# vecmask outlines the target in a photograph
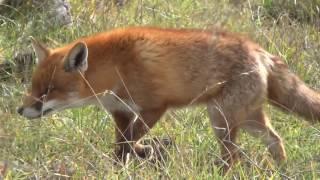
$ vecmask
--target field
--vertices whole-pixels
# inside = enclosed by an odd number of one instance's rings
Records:
[[[272,159],[265,146],[258,140],[242,132],[240,139],[241,161],[224,177],[220,175],[218,167],[214,166],[214,160],[219,157],[219,146],[214,136],[204,107],[170,110],[147,136],[146,139],[161,138],[171,138],[174,144],[166,148],[164,161],[159,163],[134,158],[125,166],[116,164],[113,157],[114,137],[114,123],[108,113],[93,106],[69,110],[37,120],[28,120],[16,114],[16,109],[21,103],[21,98],[31,83],[21,83],[18,73],[9,73],[0,75],[0,179],[43,179],[47,178],[102,179],[264,179],[320,179],[320,124],[308,124],[300,117],[282,112],[266,104],[265,108],[272,120],[272,124],[282,137],[286,148],[288,159],[283,165],[277,165]],[[144,25],[164,27],[205,29],[220,25],[226,30],[245,34],[261,44],[268,51],[283,58],[292,70],[310,86],[316,89],[320,89],[320,28],[319,1],[310,1],[301,11],[297,11],[293,1],[280,1],[289,3],[278,4],[271,0],[260,1],[222,0],[174,0],[170,1],[160,0],[131,0],[120,7],[111,1],[106,1],[103,7],[98,9],[94,0],[71,0],[72,12],[74,23],[69,27],[56,27],[45,21],[44,11],[38,10],[22,9],[9,18],[0,15],[0,58],[11,59],[18,50],[30,48],[29,36],[33,36],[51,47],[57,47],[83,36],[119,27]]]

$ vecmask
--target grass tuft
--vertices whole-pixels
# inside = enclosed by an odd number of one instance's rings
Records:
[[[171,138],[174,143],[166,151],[165,161],[154,164],[141,159],[132,159],[127,166],[117,165],[113,157],[114,124],[109,115],[95,107],[90,107],[68,110],[40,120],[29,121],[17,115],[15,111],[21,101],[22,96],[29,84],[20,84],[17,72],[0,75],[0,175],[7,179],[46,178],[66,178],[71,177],[75,179],[95,177],[99,179],[132,178],[163,179],[224,179],[219,174],[219,168],[212,163],[219,155],[219,146],[213,135],[205,109],[202,107],[173,110],[168,112],[146,138]],[[30,48],[29,36],[33,36],[44,42],[50,47],[57,47],[83,36],[119,27],[144,25],[183,28],[209,28],[213,26],[222,26],[230,31],[244,32],[258,42],[269,51],[282,57],[294,72],[312,87],[320,88],[319,56],[320,39],[318,27],[312,22],[319,22],[318,2],[309,0],[305,4],[299,1],[297,6],[291,1],[233,1],[185,0],[163,1],[145,0],[129,1],[123,6],[119,7],[112,1],[101,1],[100,6],[96,7],[98,1],[90,0],[85,1],[71,0],[74,23],[71,27],[50,27],[46,22],[45,12],[35,9],[20,9],[7,16],[0,16],[0,58],[13,62],[14,54],[21,50]],[[277,166],[261,142],[244,133],[239,137],[242,160],[225,178],[232,179],[318,179],[320,175],[320,126],[307,124],[300,118],[293,115],[283,113],[269,106],[265,106],[271,118],[273,125],[284,140],[288,157],[287,163]],[[281,16],[286,13],[290,15],[286,19]]]

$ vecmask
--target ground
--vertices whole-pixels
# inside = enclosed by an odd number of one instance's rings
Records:
[[[141,159],[130,160],[126,166],[116,165],[113,158],[114,124],[109,114],[94,107],[88,107],[69,110],[38,120],[27,120],[16,113],[16,109],[21,102],[21,98],[29,84],[20,83],[19,76],[14,73],[0,76],[0,172],[6,179],[44,178],[53,177],[57,178],[72,177],[76,179],[88,177],[107,178],[116,179],[121,178],[158,179],[162,178],[183,179],[223,179],[213,162],[219,155],[219,147],[211,129],[207,115],[204,107],[170,110],[150,133],[146,138],[171,138],[175,143],[166,149],[166,157],[164,162],[155,164]],[[140,1],[127,1],[121,8],[110,1],[97,5],[94,0],[80,1],[70,0],[74,22],[72,26],[66,27],[56,27],[43,23],[42,12],[25,10],[21,10],[9,18],[0,16],[0,58],[10,60],[17,51],[30,47],[28,36],[32,36],[44,42],[51,47],[56,47],[67,43],[82,36],[119,27],[144,25],[153,26],[183,28],[199,28],[203,29],[215,26],[221,26],[229,31],[240,32],[250,37],[259,43],[270,52],[283,58],[292,70],[297,74],[310,86],[316,89],[320,87],[320,73],[319,69],[320,45],[319,25],[307,19],[295,18],[284,11],[275,15],[268,10],[273,7],[272,0],[264,1],[231,1],[183,0],[161,1],[148,0]],[[229,179],[280,179],[318,179],[320,175],[320,124],[307,124],[303,119],[292,114],[284,113],[266,104],[265,108],[272,120],[272,124],[283,138],[288,157],[287,162],[282,165],[277,165],[273,160],[262,143],[243,132],[239,140],[242,153],[241,162],[225,176]]]

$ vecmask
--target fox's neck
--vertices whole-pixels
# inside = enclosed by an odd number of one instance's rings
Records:
[[[92,95],[93,91],[96,93],[102,93],[107,90],[111,90],[121,83],[121,76],[123,76],[121,69],[123,65],[130,61],[135,57],[134,52],[134,46],[132,42],[128,40],[128,37],[117,36],[107,37],[109,36],[103,37],[96,36],[85,40],[87,44],[88,50],[88,69],[84,74],[86,81],[86,85],[84,89],[86,95]],[[96,38],[100,39],[100,42],[102,37],[103,40],[101,43],[97,43],[97,39]]]

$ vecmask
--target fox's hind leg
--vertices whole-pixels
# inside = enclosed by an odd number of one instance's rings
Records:
[[[285,151],[284,146],[280,137],[277,133],[272,127],[267,116],[266,116],[261,107],[254,112],[248,116],[247,120],[243,123],[242,128],[255,137],[257,137],[261,138],[264,143],[268,148],[269,151],[273,157],[277,162],[281,162],[286,159],[286,155]]]
[[[251,71],[246,71],[249,73],[241,73],[237,74],[232,78],[226,82],[223,88],[220,93],[207,102],[207,107],[210,119],[215,133],[221,145],[221,153],[222,159],[226,162],[224,166],[224,170],[228,170],[234,163],[238,158],[238,154],[239,148],[236,143],[237,132],[242,122],[247,119],[247,116],[253,112],[262,105],[266,96],[267,89],[266,80],[265,74],[261,73],[258,68]]]
[[[236,143],[236,138],[238,130],[238,127],[236,122],[235,121],[235,114],[230,114],[230,112],[229,111],[227,115],[224,111],[222,107],[217,104],[215,106],[210,103],[209,105],[208,103],[208,112],[212,125],[215,134],[218,140],[221,147],[221,156],[224,169],[224,170],[228,170],[238,158],[238,147]]]

